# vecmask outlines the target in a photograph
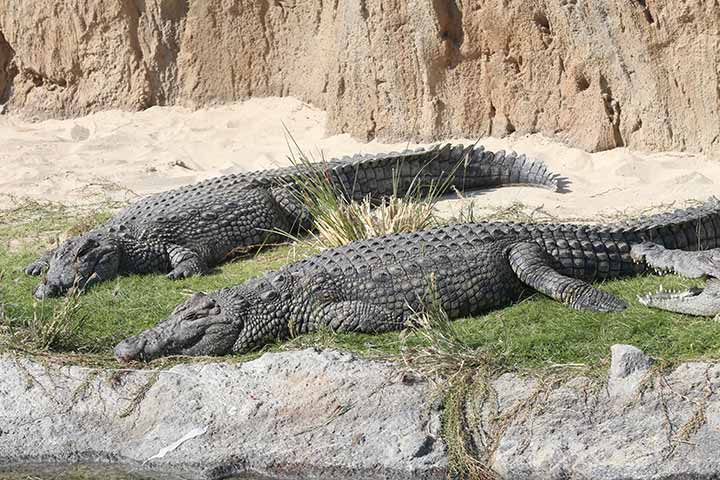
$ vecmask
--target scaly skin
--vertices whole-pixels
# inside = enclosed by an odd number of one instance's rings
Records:
[[[682,291],[676,291],[660,289],[656,293],[638,296],[638,300],[643,304],[649,307],[680,313],[698,316],[715,316],[720,314],[720,249],[716,248],[708,250],[693,251],[669,250],[662,246],[652,242],[645,242],[632,246],[631,255],[634,260],[652,269],[661,274],[674,273],[690,278],[707,278],[706,286],[702,288],[692,288]]]
[[[218,355],[255,349],[269,342],[324,328],[345,332],[379,332],[402,329],[414,312],[422,309],[431,290],[451,318],[463,317],[511,304],[528,292],[539,291],[576,309],[609,312],[626,308],[624,301],[595,288],[587,282],[633,275],[644,271],[645,266],[631,258],[631,247],[648,240],[679,249],[713,248],[720,245],[720,202],[714,199],[701,206],[624,223],[598,226],[565,224],[544,225],[486,222],[456,225],[407,234],[395,234],[356,242],[326,251],[234,287],[208,293],[195,294],[158,325],[120,343],[114,351],[121,361],[139,359],[148,360],[165,355]]]
[[[528,160],[524,155],[486,152],[482,147],[446,146],[429,149],[377,155],[358,155],[321,163],[219,177],[149,197],[133,204],[116,214],[105,224],[83,235],[69,239],[53,251],[47,253],[26,268],[28,275],[40,275],[47,268],[45,279],[33,292],[37,298],[61,295],[73,286],[83,289],[119,275],[162,272],[174,279],[205,273],[223,261],[237,248],[248,248],[283,240],[278,231],[292,232],[311,226],[312,221],[292,190],[299,175],[324,175],[341,195],[355,199],[370,196],[375,199],[393,194],[427,190],[428,186],[443,183],[445,188],[470,189],[518,184],[534,185],[559,190],[562,186],[562,179],[548,171],[542,162]]]

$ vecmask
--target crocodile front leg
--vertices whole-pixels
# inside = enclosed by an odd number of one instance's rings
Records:
[[[555,270],[552,265],[553,259],[544,249],[534,242],[522,242],[514,245],[509,249],[508,258],[512,269],[521,281],[536,290],[577,310],[588,310],[602,312],[622,311],[627,307],[627,303],[611,294],[595,288],[591,285],[581,280],[563,275]]]
[[[209,270],[207,263],[195,252],[185,247],[177,245],[170,245],[167,250],[172,270],[166,276],[171,279],[179,279],[188,278],[195,275],[201,275],[207,273]]]
[[[275,201],[282,211],[288,220],[290,233],[298,231],[308,230],[312,228],[313,222],[312,217],[308,209],[299,198],[297,193],[291,190],[287,187],[274,187],[269,190],[270,195]]]
[[[186,247],[175,244],[166,244],[162,242],[143,240],[139,240],[127,236],[121,237],[122,249],[124,253],[120,270],[123,274],[132,273],[136,274],[149,273],[167,273],[167,277],[171,279],[180,279],[207,273],[209,269],[206,261],[196,252]]]
[[[309,324],[309,331],[316,331],[320,328],[326,327],[335,332],[374,333],[401,330],[404,326],[402,315],[395,314],[380,306],[354,300],[352,301],[340,301],[327,304],[315,310],[311,316]]]

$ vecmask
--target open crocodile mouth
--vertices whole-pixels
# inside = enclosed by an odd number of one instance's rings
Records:
[[[662,276],[672,274],[679,274],[672,265],[667,265],[655,264],[650,261],[645,253],[637,253],[631,249],[630,256],[634,263],[640,265],[644,265],[647,272]]]
[[[686,289],[667,289],[661,286],[653,293],[637,295],[638,302],[647,307],[661,307],[673,304],[677,304],[692,300],[700,296],[704,292],[704,288],[694,287],[690,287]],[[636,255],[638,256],[630,255],[635,263],[645,265],[648,272],[661,276],[668,275],[682,275],[682,273],[677,272],[672,265],[654,265],[648,262],[645,255]],[[713,278],[706,275],[703,276],[706,278]]]
[[[654,244],[644,243],[631,246],[630,256],[634,262],[643,264],[648,272],[653,272],[659,275],[675,274],[686,278],[705,279],[704,287],[691,287],[677,290],[666,289],[661,285],[659,289],[653,293],[642,294],[637,296],[639,303],[645,306],[679,313],[704,316],[709,315],[716,315],[720,310],[720,280],[718,280],[718,255],[710,251],[695,251],[669,250]]]
[[[630,256],[635,263],[644,265],[646,270],[660,275],[675,274],[688,278],[699,279],[720,278],[720,249],[705,249],[693,250],[671,249],[649,242],[644,242],[639,244],[631,245]]]
[[[699,296],[703,293],[704,289],[696,287],[691,287],[684,290],[678,290],[666,289],[661,285],[659,289],[655,292],[637,296],[638,301],[645,306],[652,306],[666,302],[676,302],[685,300]]]

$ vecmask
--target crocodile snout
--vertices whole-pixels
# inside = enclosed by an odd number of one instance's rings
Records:
[[[53,284],[45,283],[40,283],[34,288],[33,295],[36,299],[41,300],[48,298],[57,297],[61,295],[61,289],[57,286]]]
[[[141,338],[131,337],[119,343],[114,350],[115,355],[118,361],[126,363],[134,360],[141,359],[144,355],[144,350],[147,340]]]

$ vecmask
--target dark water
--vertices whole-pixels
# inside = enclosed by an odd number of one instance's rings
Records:
[[[75,465],[69,466],[47,465],[30,465],[26,466],[7,468],[0,466],[0,480],[194,480],[193,476],[162,473],[130,467],[110,465]],[[269,477],[248,476],[227,477],[233,480],[273,480]]]

